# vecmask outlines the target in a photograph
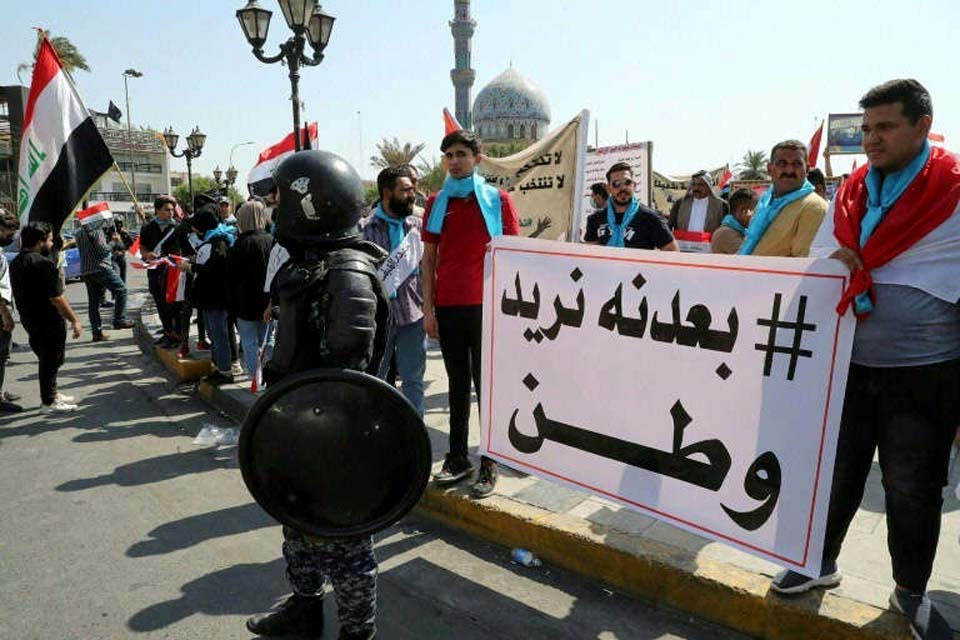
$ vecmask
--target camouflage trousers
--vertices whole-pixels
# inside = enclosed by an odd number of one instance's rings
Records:
[[[330,581],[334,590],[341,628],[349,633],[361,634],[375,627],[377,563],[374,553],[372,536],[353,539],[323,541],[307,538],[298,530],[283,526],[283,553],[287,566],[287,575],[295,593],[308,596],[322,593],[326,580]]]

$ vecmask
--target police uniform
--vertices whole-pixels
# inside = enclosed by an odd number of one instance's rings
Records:
[[[360,239],[358,224],[362,209],[362,186],[356,172],[341,158],[321,151],[304,151],[293,155],[279,166],[275,175],[279,190],[278,241],[290,251],[291,259],[279,270],[275,282],[279,306],[277,337],[272,359],[263,367],[266,385],[275,385],[287,375],[320,368],[328,368],[375,372],[382,355],[389,312],[388,301],[375,269],[387,254],[377,246]],[[370,534],[353,538],[320,539],[285,524],[283,553],[294,594],[274,613],[252,617],[247,623],[249,630],[263,636],[296,634],[306,637],[320,637],[323,628],[322,593],[327,580],[333,585],[341,624],[340,638],[374,638],[375,626],[377,565]]]

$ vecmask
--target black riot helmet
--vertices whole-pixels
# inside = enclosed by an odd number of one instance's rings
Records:
[[[293,154],[278,165],[273,175],[278,189],[276,232],[279,243],[288,247],[332,246],[360,235],[358,225],[364,209],[364,195],[361,178],[347,161],[333,153],[317,150],[305,150]]]

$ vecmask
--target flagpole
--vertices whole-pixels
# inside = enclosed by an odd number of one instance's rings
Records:
[[[76,88],[75,82],[67,69],[61,66],[61,70],[71,89],[76,100],[91,121],[95,123],[92,115],[81,98]],[[141,223],[145,222],[145,218],[141,210],[135,195],[127,182],[125,177],[117,164],[115,159],[113,159],[113,167],[117,172],[121,180],[133,199],[136,214]],[[37,33],[41,39],[47,39],[40,28]],[[106,173],[98,177],[94,184],[98,183]],[[85,194],[81,201],[85,198],[87,194]]]
[[[132,198],[135,212],[141,224],[145,224],[146,220],[136,196],[129,184],[123,172],[114,159],[113,167],[121,179],[124,186]]]

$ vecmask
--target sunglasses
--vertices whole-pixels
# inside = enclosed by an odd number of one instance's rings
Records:
[[[627,186],[627,187],[635,185],[635,181],[631,179],[622,179],[620,180],[616,180],[611,183],[611,185],[614,189],[618,189],[622,186]]]

